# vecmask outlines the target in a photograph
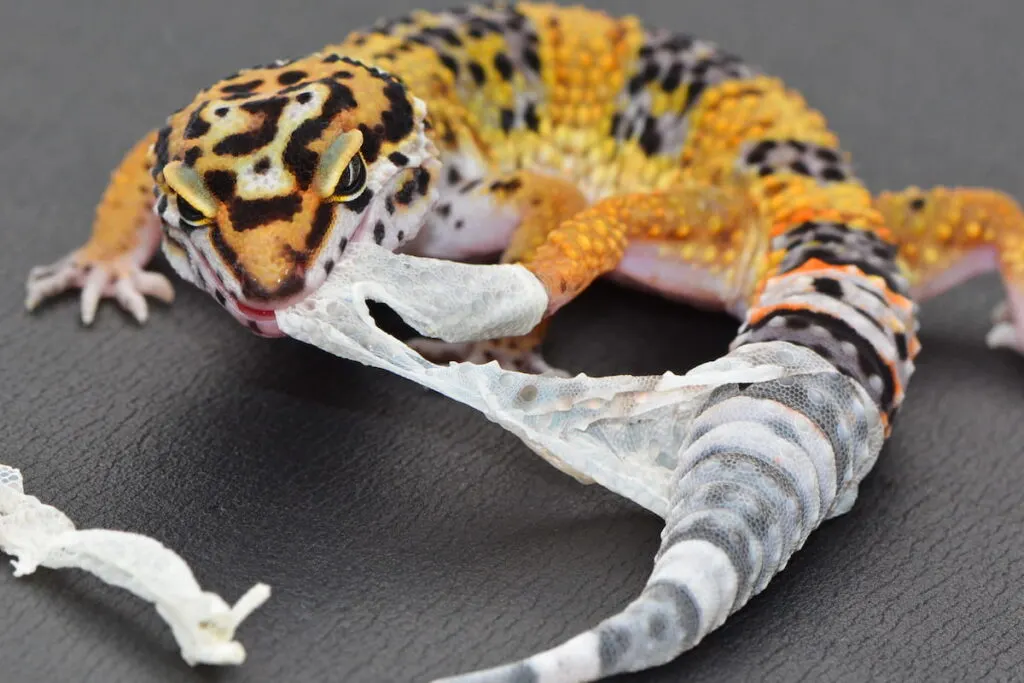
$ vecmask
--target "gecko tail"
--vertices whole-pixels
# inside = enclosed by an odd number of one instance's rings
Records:
[[[576,636],[560,645],[519,662],[439,680],[434,683],[580,683],[597,680],[614,674],[641,670],[667,663],[698,643],[702,636],[723,621],[737,591],[737,582],[727,554],[710,542],[695,539],[679,543],[662,557],[642,594],[621,612],[607,619],[593,629]]]
[[[693,647],[768,584],[822,521],[841,513],[882,448],[883,430],[877,408],[861,386],[806,348],[779,341],[742,346],[731,353],[757,354],[762,362],[802,370],[787,377],[755,384],[722,386],[712,392],[700,410],[681,449],[660,548],[651,575],[640,595],[619,613],[558,646],[515,663],[434,681],[438,683],[583,683],[666,664]]]

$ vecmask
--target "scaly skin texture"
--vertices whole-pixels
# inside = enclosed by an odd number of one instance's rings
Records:
[[[207,291],[238,320],[260,335],[279,336],[273,312],[314,291],[334,268],[344,268],[348,243],[371,240],[390,249],[449,259],[489,258],[523,264],[545,285],[552,314],[601,276],[735,315],[743,322],[728,358],[753,352],[765,365],[820,368],[794,380],[721,388],[698,414],[679,460],[670,512],[651,580],[638,600],[588,633],[522,662],[461,678],[459,682],[587,681],[665,663],[695,644],[764,586],[821,521],[848,510],[902,403],[919,348],[915,302],[988,270],[999,269],[1009,292],[988,343],[1019,349],[1024,332],[1024,217],[1015,201],[995,190],[938,188],[870,196],[822,116],[796,92],[705,40],[642,27],[639,20],[575,7],[501,3],[385,20],[308,56],[243,70],[200,92],[125,157],[100,205],[92,238],[83,249],[29,275],[28,306],[69,287],[82,287],[83,320],[91,321],[100,296],[113,296],[143,320],[146,294],[169,298],[169,289],[144,270],[152,190],[166,257],[182,277]],[[506,368],[555,373],[537,353],[547,320],[524,338],[460,344],[412,342],[434,359],[499,360]]]

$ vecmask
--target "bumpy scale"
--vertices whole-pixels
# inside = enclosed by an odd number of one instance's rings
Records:
[[[997,267],[1009,291],[989,344],[1019,348],[1024,335],[1024,218],[1015,202],[996,191],[941,188],[870,197],[823,118],[794,91],[709,42],[578,7],[496,3],[382,21],[310,56],[243,70],[204,90],[126,155],[101,203],[90,242],[52,266],[33,270],[28,281],[28,307],[67,288],[82,287],[82,319],[91,322],[101,296],[113,296],[141,320],[147,315],[144,294],[170,300],[170,285],[142,269],[153,250],[159,222],[164,253],[180,276],[209,292],[232,315],[259,335],[280,335],[273,313],[314,291],[334,268],[344,268],[346,246],[363,240],[408,253],[459,260],[493,257],[523,264],[545,285],[552,314],[600,276],[733,314],[743,321],[730,354],[756,349],[771,364],[828,368],[792,379],[719,389],[702,410],[679,457],[671,508],[650,581],[636,602],[585,634],[521,662],[451,680],[506,683],[588,681],[666,663],[697,642],[766,585],[823,520],[848,510],[903,400],[918,349],[915,301]],[[414,341],[423,352],[439,359],[489,360],[533,372],[552,371],[536,353],[547,321],[525,338],[461,344]]]

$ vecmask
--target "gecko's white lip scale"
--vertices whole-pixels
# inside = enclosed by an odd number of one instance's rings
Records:
[[[248,327],[256,334],[266,337],[279,337],[284,336],[277,323],[276,310],[296,303],[310,294],[314,288],[305,288],[293,298],[277,306],[262,306],[251,303],[245,303],[225,288],[220,282],[205,255],[199,249],[190,249],[193,262],[199,264],[202,271],[201,286],[211,295],[240,323]]]

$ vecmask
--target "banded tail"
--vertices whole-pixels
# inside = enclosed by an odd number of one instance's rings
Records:
[[[769,583],[821,522],[850,508],[860,480],[871,468],[885,438],[879,413],[865,389],[810,350],[780,340],[739,347],[729,355],[757,352],[762,363],[805,369],[806,374],[758,384],[722,387],[710,396],[682,449],[672,492],[673,500],[651,576],[640,596],[618,614],[561,645],[517,663],[436,681],[440,683],[581,683],[665,664],[694,646]]]

